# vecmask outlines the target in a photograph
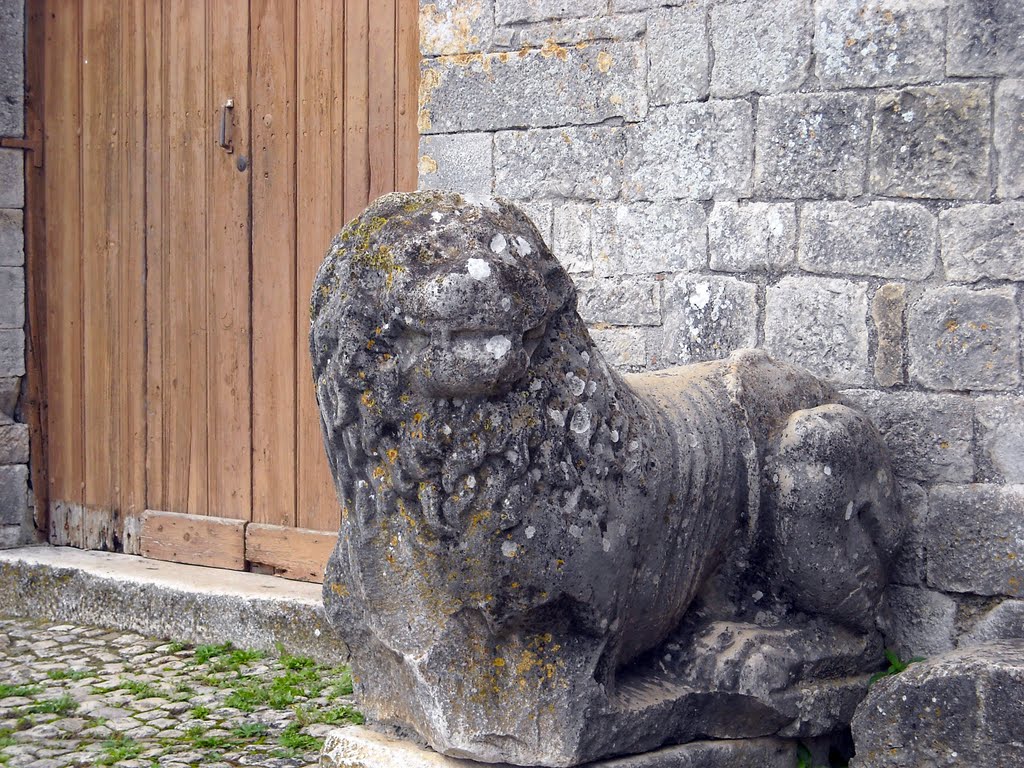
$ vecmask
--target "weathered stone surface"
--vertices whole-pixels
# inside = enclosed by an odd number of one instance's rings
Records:
[[[646,336],[641,329],[629,328],[613,328],[591,327],[589,332],[596,346],[611,365],[621,368],[634,368],[646,366],[647,361],[647,341]]]
[[[948,652],[926,661],[913,664],[905,671],[877,682],[858,709],[852,725],[856,754],[850,768],[908,768],[983,765],[987,768],[1014,768],[1024,763],[1024,746],[1020,741],[1020,723],[1024,721],[1024,704],[1019,693],[1024,683],[1024,641],[999,641]]]
[[[771,273],[789,268],[795,260],[797,226],[795,204],[788,204],[716,202],[708,220],[708,232],[711,270],[737,272],[762,271]]]
[[[318,273],[312,299],[311,351],[327,451],[343,510],[338,546],[328,565],[324,594],[328,615],[350,644],[360,700],[373,724],[414,731],[436,750],[457,757],[559,767],[696,739],[766,736],[785,728],[812,736],[840,728],[849,696],[812,718],[800,711],[805,685],[848,687],[876,663],[882,646],[873,619],[905,523],[882,439],[862,414],[837,402],[838,393],[812,376],[751,349],[714,362],[621,378],[608,367],[576,311],[577,292],[526,217],[503,201],[424,193],[386,195],[341,232]]]
[[[0,424],[12,423],[19,397],[21,388],[21,379],[9,376],[7,377],[0,377]]]
[[[423,56],[451,55],[478,52],[489,48],[494,33],[494,22],[493,3],[486,0],[434,0],[430,2],[421,2],[419,10],[419,41],[420,51]]]
[[[622,160],[625,149],[625,138],[623,128],[592,128],[540,129],[535,130],[500,132],[495,135],[495,193],[512,198],[550,197],[607,200],[616,197],[620,190],[622,178]]]
[[[20,329],[0,329],[0,376],[7,377],[16,377],[25,375],[25,338],[24,331]]]
[[[981,397],[976,400],[975,409],[979,428],[977,438],[984,462],[981,472],[991,479],[1014,483],[1024,483],[1024,399],[1017,397]]]
[[[955,624],[957,607],[955,601],[943,593],[911,586],[892,586],[887,591],[883,627],[888,647],[894,650],[901,659],[909,659],[916,656],[928,657],[951,650],[954,646]]]
[[[25,319],[25,299],[24,268],[19,267],[0,267],[0,328],[23,328]]]
[[[24,168],[23,151],[19,149],[0,149],[0,208],[24,208]]]
[[[904,334],[904,315],[906,307],[906,288],[903,284],[889,283],[879,287],[872,298],[871,313],[876,332],[875,377],[880,386],[889,387],[903,383],[904,379],[903,369],[904,365],[903,340]]]
[[[777,739],[762,738],[731,741],[701,741],[679,746],[667,747],[636,756],[591,762],[580,768],[708,768],[791,768],[796,759],[796,743]],[[480,764],[473,761],[444,756],[406,741],[380,734],[361,726],[352,726],[334,730],[326,736],[321,768],[477,768]],[[493,764],[497,768],[513,768],[507,764]]]
[[[989,177],[991,114],[990,88],[986,85],[950,84],[931,87],[915,87],[876,95],[871,148],[870,190],[877,194],[915,198],[974,199],[988,198],[990,187]]]
[[[929,525],[926,536],[928,585],[947,592],[963,592],[981,595],[1001,595],[1024,597],[1024,485],[1003,486],[980,484],[964,486],[936,486],[930,493]]]
[[[519,51],[524,47],[533,48],[550,47],[555,44],[564,46],[568,45],[589,44],[599,41],[627,41],[640,39],[646,31],[646,18],[641,14],[624,15],[574,19],[559,19],[520,25],[499,27],[495,34],[495,48]]]
[[[1024,600],[1007,599],[997,605],[981,617],[963,637],[961,645],[968,646],[995,640],[1018,639],[1024,640]]]
[[[926,581],[926,559],[924,536],[928,521],[927,493],[920,485],[906,480],[901,480],[900,485],[901,504],[907,520],[907,529],[902,548],[895,558],[890,571],[890,583],[908,586],[920,586]]]
[[[611,10],[614,12],[628,12],[645,10],[665,6],[685,6],[700,3],[706,3],[706,0],[611,0]]]
[[[1008,202],[997,205],[973,204],[947,210],[939,214],[942,239],[942,258],[948,279],[972,282],[987,278],[997,279],[1024,280],[1024,259],[1020,258],[1024,250],[1024,202]]]
[[[663,272],[698,270],[706,265],[706,216],[699,204],[692,202],[662,202],[660,203],[600,204],[593,211],[593,245],[595,274],[604,276],[644,274]]]
[[[942,79],[944,75],[944,49],[946,0],[897,0],[883,5],[867,0],[820,0],[815,4],[816,18],[815,42],[817,78],[827,87],[848,88],[911,84]]]
[[[0,213],[0,266],[21,266],[24,262],[23,214],[21,210],[15,209],[2,209]]]
[[[29,438],[27,424],[9,424],[0,426],[0,465],[21,464],[27,464],[29,460]]]
[[[756,285],[729,277],[681,274],[665,280],[663,299],[663,333],[659,359],[662,364],[683,364],[723,358],[735,350],[755,346],[757,333],[757,320]]]
[[[570,274],[587,273],[593,272],[594,264],[592,249],[591,231],[592,205],[583,203],[565,203],[555,208],[553,215],[553,230],[552,249],[557,259]]]
[[[662,307],[660,283],[650,276],[639,276],[596,278],[579,276],[577,281],[579,312],[584,321],[589,324],[599,324],[630,326],[661,325],[662,320]]]
[[[864,285],[844,280],[819,278],[786,277],[767,288],[764,327],[764,347],[781,359],[806,368],[816,374],[832,381],[847,384],[862,384],[868,382],[867,295]]]
[[[742,101],[710,101],[698,103],[674,105],[652,109],[645,121],[628,128],[626,167],[623,196],[628,199],[733,199],[749,195],[752,160],[749,151],[754,133],[750,104]]]
[[[938,228],[936,219],[922,204],[879,201],[862,206],[844,201],[807,203],[802,209],[798,262],[805,271],[826,274],[850,274],[921,280],[928,277],[934,270],[938,241]]]
[[[714,4],[710,11],[711,40],[714,51],[714,64],[711,76],[711,94],[717,97],[734,97],[756,92],[764,94],[796,90],[806,79],[811,58],[811,42],[813,26],[810,0],[777,0],[768,4],[757,0]]]
[[[0,136],[22,136],[24,129],[24,41],[25,37],[24,14],[24,3],[20,0],[7,0],[0,4]]]
[[[420,140],[418,168],[419,172],[419,189],[447,189],[483,195],[491,194],[493,181],[493,136],[488,133],[465,133],[461,134],[423,136]]]
[[[757,195],[789,198],[852,197],[862,193],[867,156],[869,108],[866,97],[844,93],[820,94],[787,95],[762,98],[759,103],[754,188]]]
[[[531,219],[547,244],[553,244],[554,203],[550,200],[542,200],[530,199],[511,201]]]
[[[467,56],[450,56],[423,60],[420,90],[420,129],[422,133],[439,133],[507,129],[526,125],[536,127],[599,123],[615,116],[634,121],[646,115],[646,51],[641,44],[607,42],[584,47],[549,47],[518,52],[485,53]]]
[[[606,0],[494,0],[496,23],[503,24],[536,21],[557,18],[575,18],[601,15],[606,9]]]
[[[958,0],[951,3],[948,13],[948,50],[947,73],[956,76],[989,75],[1007,75],[1024,76],[1024,47],[1020,44],[1024,36],[1024,7],[1016,0]]]
[[[22,465],[0,465],[0,525],[19,525],[23,523],[28,504],[28,466]]]
[[[676,7],[658,9],[649,14],[647,26],[647,45],[650,64],[648,83],[651,103],[657,105],[699,100],[707,97],[709,91],[710,53],[706,22],[707,0],[696,0]]]
[[[910,308],[908,322],[911,377],[917,382],[932,389],[1006,390],[1015,387],[1020,381],[1020,321],[1013,288],[978,290],[949,286],[926,291]]]
[[[957,395],[942,395],[911,392],[881,392],[873,390],[849,391],[843,393],[847,400],[866,412],[878,427],[889,449],[895,470],[900,477],[925,482],[969,482],[974,478],[975,465],[971,450],[973,411],[972,402],[969,398]]]
[[[997,194],[1004,198],[1024,197],[1024,80],[1017,79],[1000,81],[995,91],[994,144],[998,175]]]

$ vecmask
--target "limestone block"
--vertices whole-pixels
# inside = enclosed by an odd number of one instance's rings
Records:
[[[494,20],[493,3],[489,0],[434,0],[421,2],[419,12],[419,41],[420,51],[423,56],[449,55],[471,53],[489,49],[494,30]]]
[[[865,384],[868,380],[867,294],[864,285],[840,279],[786,277],[767,288],[764,330],[764,347],[781,359],[803,367],[831,381],[848,385]]]
[[[997,85],[995,95],[994,144],[998,173],[997,194],[1003,198],[1017,198],[1024,197],[1024,79],[1003,80]]]
[[[851,197],[861,194],[867,158],[869,108],[867,97],[846,93],[767,96],[759,101],[756,158],[754,173],[754,191],[761,196],[794,198]]]
[[[0,208],[24,208],[24,164],[23,151],[19,149],[0,149]]]
[[[779,0],[767,3],[756,0],[745,0],[738,2],[713,4],[710,13],[711,40],[714,51],[714,64],[711,76],[711,92],[713,96],[726,98],[746,95],[754,92],[764,94],[795,90],[802,85],[807,76],[811,57],[811,43],[813,26],[810,0]]]
[[[625,149],[624,129],[611,127],[573,128],[498,132],[495,137],[495,194],[510,198],[568,198],[606,200],[616,197],[621,187],[622,175],[622,160]]]
[[[1013,288],[973,290],[956,286],[947,286],[926,291],[910,308],[908,314],[908,331],[910,358],[909,375],[919,384],[932,389],[1007,390],[1020,383],[1020,320]]]
[[[6,0],[0,3],[0,136],[22,136],[24,129],[24,43],[25,33],[23,0]]]
[[[706,265],[706,218],[702,207],[698,203],[684,201],[655,203],[599,204],[594,208],[592,225],[595,274],[605,276],[698,270]]]
[[[667,6],[685,6],[699,4],[706,5],[707,0],[611,0],[611,11],[615,13],[639,11]]]
[[[919,485],[903,479],[900,483],[900,495],[902,507],[907,517],[907,530],[902,547],[892,564],[890,571],[890,579],[892,584],[911,586],[922,586],[926,579],[926,557],[924,541],[928,520],[927,492]]]
[[[495,19],[498,24],[539,21],[555,18],[577,18],[589,16],[598,16],[606,11],[607,4],[606,0],[494,0],[495,10]]]
[[[27,424],[9,424],[0,426],[0,465],[25,464],[29,463],[29,436]]]
[[[531,220],[541,235],[545,243],[550,246],[553,242],[553,228],[554,206],[551,200],[517,200],[513,203],[522,210]]]
[[[21,266],[24,262],[24,248],[23,215],[22,211],[18,209],[0,209],[0,266]]]
[[[564,203],[553,210],[553,237],[552,242],[554,255],[570,274],[591,273],[594,265],[591,241],[591,222],[593,205],[584,203]]]
[[[647,338],[642,329],[628,328],[614,328],[592,327],[589,332],[595,344],[610,364],[619,368],[639,368],[647,365]]]
[[[758,313],[755,285],[730,277],[680,274],[665,280],[663,302],[663,332],[659,354],[659,365],[682,364],[722,358],[735,350],[754,346],[756,342]]]
[[[708,220],[708,233],[711,269],[718,271],[737,272],[762,271],[771,273],[785,269],[793,264],[795,259],[797,226],[795,204],[716,202]]]
[[[0,267],[0,328],[23,328],[25,320],[25,294],[24,271],[23,266],[15,267]]]
[[[908,768],[983,765],[987,768],[1013,768],[1024,764],[1024,747],[1020,740],[1020,725],[1024,720],[1024,701],[1019,694],[1024,682],[1024,641],[997,641],[950,651],[925,661],[912,664],[904,672],[881,680],[873,686],[857,711],[852,724],[856,753],[850,768]]]
[[[940,225],[942,244],[942,258],[948,280],[972,282],[987,278],[995,279],[1024,280],[1024,259],[1020,258],[1024,250],[1024,202],[1006,202],[998,205],[971,204],[943,211],[940,215]]]
[[[872,298],[871,313],[876,332],[875,377],[879,385],[887,387],[903,383],[904,379],[903,369],[904,365],[903,340],[904,336],[904,317],[906,306],[906,289],[903,284],[889,283],[879,287]]]
[[[887,591],[883,627],[888,647],[894,650],[901,659],[908,659],[916,656],[929,657],[950,650],[954,647],[955,623],[957,608],[955,601],[943,593],[911,586],[893,586]]]
[[[427,135],[420,138],[418,170],[419,169],[419,189],[446,189],[475,194],[490,194],[492,190],[493,158],[492,133],[464,133],[447,135]]]
[[[981,397],[975,401],[978,429],[977,441],[985,463],[982,472],[991,479],[1014,483],[1024,483],[1024,399],[1017,397]]]
[[[636,122],[646,114],[646,51],[640,43],[600,42],[585,47],[547,48],[463,56],[449,56],[423,60],[420,90],[420,133],[441,133],[505,129],[524,125],[536,127],[599,123],[615,116]]]
[[[962,638],[961,645],[972,645],[996,640],[1013,639],[1024,639],[1024,600],[1006,599],[982,615],[971,628]]]
[[[802,208],[798,258],[799,266],[806,271],[823,274],[850,274],[919,280],[927,278],[934,270],[938,241],[937,222],[935,217],[921,204],[880,201],[862,205],[841,201],[808,203]]]
[[[23,523],[28,505],[28,468],[25,464],[0,466],[0,525],[19,525]]]
[[[948,84],[934,87],[916,87],[880,93],[876,96],[871,147],[870,190],[876,194],[916,198],[971,199],[987,198],[990,190],[989,171],[990,157],[991,103],[989,87],[970,84]]]
[[[975,464],[971,450],[973,411],[971,399],[960,395],[910,392],[881,392],[874,390],[844,391],[845,398],[867,413],[879,429],[890,451],[895,471],[902,478],[925,482],[969,482],[974,478]]]
[[[745,101],[710,101],[698,103],[673,105],[652,109],[644,122],[628,127],[626,166],[622,195],[627,199],[733,199],[750,195],[751,153],[753,126],[751,106]]]
[[[16,377],[25,375],[25,335],[23,329],[0,329],[0,377]]]
[[[698,0],[681,6],[658,9],[648,15],[647,42],[650,65],[648,84],[651,103],[657,105],[699,100],[707,97],[709,89],[710,52],[706,26],[707,0]]]
[[[948,48],[947,73],[954,76],[999,75],[1024,76],[1024,47],[1021,42],[1024,37],[1024,6],[1017,0],[958,0],[950,3],[948,14]]]
[[[939,485],[931,490],[929,500],[929,524],[926,536],[927,578],[929,586],[948,592],[1024,597],[1024,486],[979,484],[964,486]]]
[[[584,44],[607,40],[620,41],[638,40],[644,36],[646,29],[646,18],[641,13],[617,16],[602,15],[597,17],[557,19],[521,25],[499,27],[495,34],[495,49],[505,49],[517,52],[523,48],[545,48],[558,52],[554,45],[565,46]]]
[[[596,278],[580,276],[576,281],[578,292],[579,312],[585,323],[631,326],[660,325],[662,320],[662,308],[660,283],[650,276],[634,276],[618,278]]]
[[[21,385],[21,379],[12,376],[4,377],[0,376],[0,424],[8,424],[13,422],[13,416],[16,408],[20,393]]]
[[[815,24],[816,75],[824,86],[836,88],[852,88],[910,84],[943,79],[944,73],[945,0],[896,0],[883,5],[869,0],[817,0]]]

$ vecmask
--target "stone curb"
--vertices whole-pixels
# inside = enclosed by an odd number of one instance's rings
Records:
[[[338,664],[348,660],[348,649],[326,623],[319,586],[263,575],[178,564],[113,553],[85,551],[71,548],[42,546],[0,551],[0,615],[102,626],[198,644],[231,642],[238,647],[276,653],[279,642],[291,654],[308,656],[321,663]]]

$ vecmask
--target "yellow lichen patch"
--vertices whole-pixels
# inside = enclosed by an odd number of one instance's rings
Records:
[[[398,457],[399,453],[396,448],[390,448],[386,453],[388,459],[391,464],[395,463]]]
[[[471,535],[475,529],[481,525],[485,520],[491,516],[491,510],[483,510],[473,515],[470,520],[470,523],[467,530],[467,535]],[[453,499],[457,498],[453,494]]]
[[[350,594],[349,589],[343,584],[338,582],[334,582],[329,586],[332,592],[340,597],[348,597]]]
[[[554,57],[562,61],[566,61],[568,57],[568,51],[565,47],[558,45],[556,41],[552,38],[548,38],[540,50],[541,55],[545,58],[550,58]]]
[[[496,667],[504,667],[506,662],[503,658],[499,657],[494,659],[493,664]]]
[[[429,105],[434,91],[440,86],[442,78],[438,70],[439,69],[426,69],[421,72],[418,94],[418,129],[421,134],[429,131],[432,125]]]
[[[598,53],[596,61],[598,69],[601,73],[608,73],[612,67],[614,63],[613,57],[608,53],[604,51]]]
[[[418,169],[420,174],[429,174],[436,173],[438,169],[438,163],[429,155],[424,155],[420,157]]]
[[[368,389],[363,392],[360,398],[360,400],[363,406],[368,409],[372,409],[377,404],[373,397],[371,390]]]
[[[464,53],[479,44],[479,37],[473,34],[472,25],[484,12],[482,0],[464,0],[441,10],[433,3],[424,5],[420,8],[419,25],[421,50],[444,55]]]

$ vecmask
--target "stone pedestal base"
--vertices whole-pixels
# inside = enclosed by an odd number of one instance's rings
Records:
[[[692,742],[638,755],[589,763],[580,768],[792,768],[796,763],[796,742],[773,738],[746,739]],[[516,768],[505,764],[497,765],[447,757],[428,749],[357,726],[351,726],[338,729],[327,736],[320,764],[321,768]]]

